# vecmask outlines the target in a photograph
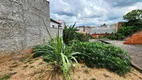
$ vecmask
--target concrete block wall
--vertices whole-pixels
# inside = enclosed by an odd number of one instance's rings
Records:
[[[26,49],[32,46],[39,44],[44,44],[45,42],[50,40],[50,39],[44,25],[43,21],[44,21],[49,29],[50,33],[52,30],[54,34],[51,34],[54,36],[55,33],[57,33],[55,29],[49,28],[50,21],[49,10],[49,2],[45,0],[0,0],[0,54],[7,53],[13,53],[21,51]]]

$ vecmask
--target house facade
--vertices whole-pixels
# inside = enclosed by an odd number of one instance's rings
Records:
[[[50,27],[55,28],[60,28],[61,24],[60,22],[59,24],[59,22],[55,20],[50,18]]]
[[[63,20],[59,20],[57,21],[51,18],[50,19],[50,27],[55,28],[57,28],[64,29],[65,23]]]
[[[63,32],[62,22],[61,24],[60,22],[55,20],[51,18],[50,19],[50,33],[53,35],[51,36],[55,38],[56,37],[58,33],[57,34],[58,30],[59,28],[59,35],[62,36]]]
[[[58,21],[60,24],[60,28],[64,29],[65,25],[65,24],[64,20],[58,20]]]

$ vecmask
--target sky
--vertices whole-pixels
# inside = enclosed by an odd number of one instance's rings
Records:
[[[79,26],[97,26],[101,25],[105,23],[106,24],[113,24],[115,23],[124,21],[123,18],[124,15],[131,11],[135,9],[142,9],[142,0],[50,0],[50,17],[56,20],[58,20],[60,19],[65,21],[67,25],[73,25],[76,21],[76,25]]]

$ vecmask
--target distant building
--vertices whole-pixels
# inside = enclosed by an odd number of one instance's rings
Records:
[[[83,33],[90,34],[91,27],[89,26],[79,26],[77,27],[78,31],[76,32]]]
[[[59,20],[57,21],[51,18],[50,19],[50,27],[55,28],[59,28],[57,27],[64,29],[65,23],[63,20]]]
[[[118,28],[117,26],[118,30],[117,28],[118,31],[123,25],[124,24],[127,22],[118,22],[118,26],[117,24]]]
[[[90,33],[90,34],[93,38],[96,37],[105,36],[103,35],[115,33],[117,32],[116,29],[117,28],[113,28],[109,26],[107,27],[92,27]]]
[[[105,27],[92,27],[90,33],[91,34],[104,34],[109,33],[107,34],[116,33],[117,32],[115,28]]]
[[[60,27],[61,23],[55,20],[50,18],[50,27],[55,28],[61,27],[61,25]]]
[[[92,37],[96,37],[103,36],[107,34],[110,34],[115,33],[119,30],[122,25],[122,22],[117,22],[119,23],[108,25],[102,25],[97,27],[95,26],[91,27],[87,26],[80,26],[76,28],[78,28],[78,32],[83,33],[87,33],[91,35]]]
[[[63,30],[65,26],[65,24],[64,20],[58,20],[59,24],[60,22],[60,26]]]

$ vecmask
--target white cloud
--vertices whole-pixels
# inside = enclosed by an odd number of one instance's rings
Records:
[[[132,4],[132,0],[129,3],[128,1],[126,2],[130,4],[128,5],[123,5],[119,3],[123,3],[123,0],[119,1],[107,0],[109,1],[103,0],[72,0],[50,0],[50,8],[51,12],[50,14],[52,18],[57,19],[61,19],[65,20],[66,23],[71,25],[72,24],[75,22],[77,22],[77,25],[100,25],[104,23],[109,24],[115,23],[119,21],[123,21],[123,15],[124,15],[130,11],[136,9],[142,9],[142,2],[139,2],[139,1]]]

